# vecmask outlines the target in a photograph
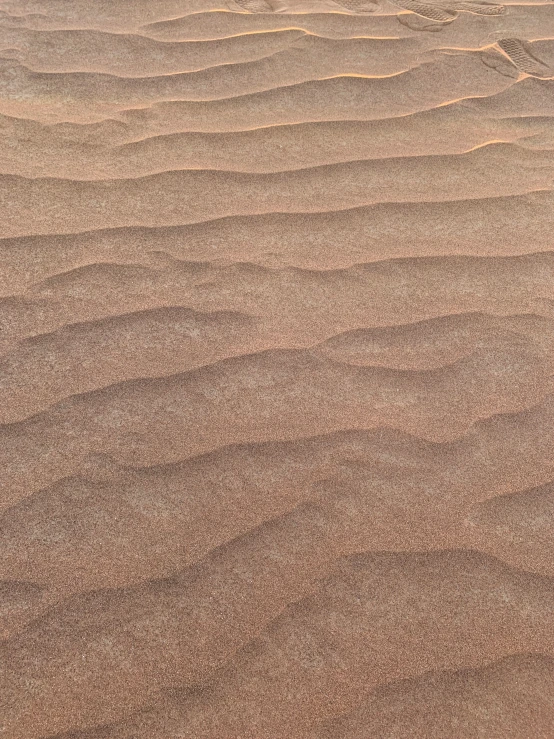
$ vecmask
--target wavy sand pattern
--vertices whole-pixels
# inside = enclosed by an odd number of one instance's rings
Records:
[[[469,0],[122,0],[2,0],[0,15],[0,739],[552,739],[554,715],[554,3]]]

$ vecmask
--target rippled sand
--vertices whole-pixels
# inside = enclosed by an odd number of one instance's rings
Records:
[[[0,739],[552,739],[554,728],[554,4],[439,0],[229,0],[228,5],[202,0],[2,0],[0,21]]]

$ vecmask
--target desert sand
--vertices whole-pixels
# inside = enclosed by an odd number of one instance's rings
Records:
[[[0,10],[0,739],[553,739],[554,721],[554,3],[469,0],[126,0],[1,0]]]

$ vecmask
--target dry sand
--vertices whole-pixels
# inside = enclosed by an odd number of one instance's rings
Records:
[[[554,3],[521,2],[504,5],[473,0],[399,0],[393,4],[363,0],[154,0],[1,0],[0,7],[0,739],[553,739],[554,727]]]

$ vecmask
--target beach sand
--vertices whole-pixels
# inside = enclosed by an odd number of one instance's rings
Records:
[[[0,739],[552,739],[554,730],[554,3],[441,0],[336,0],[1,0],[0,22]]]

